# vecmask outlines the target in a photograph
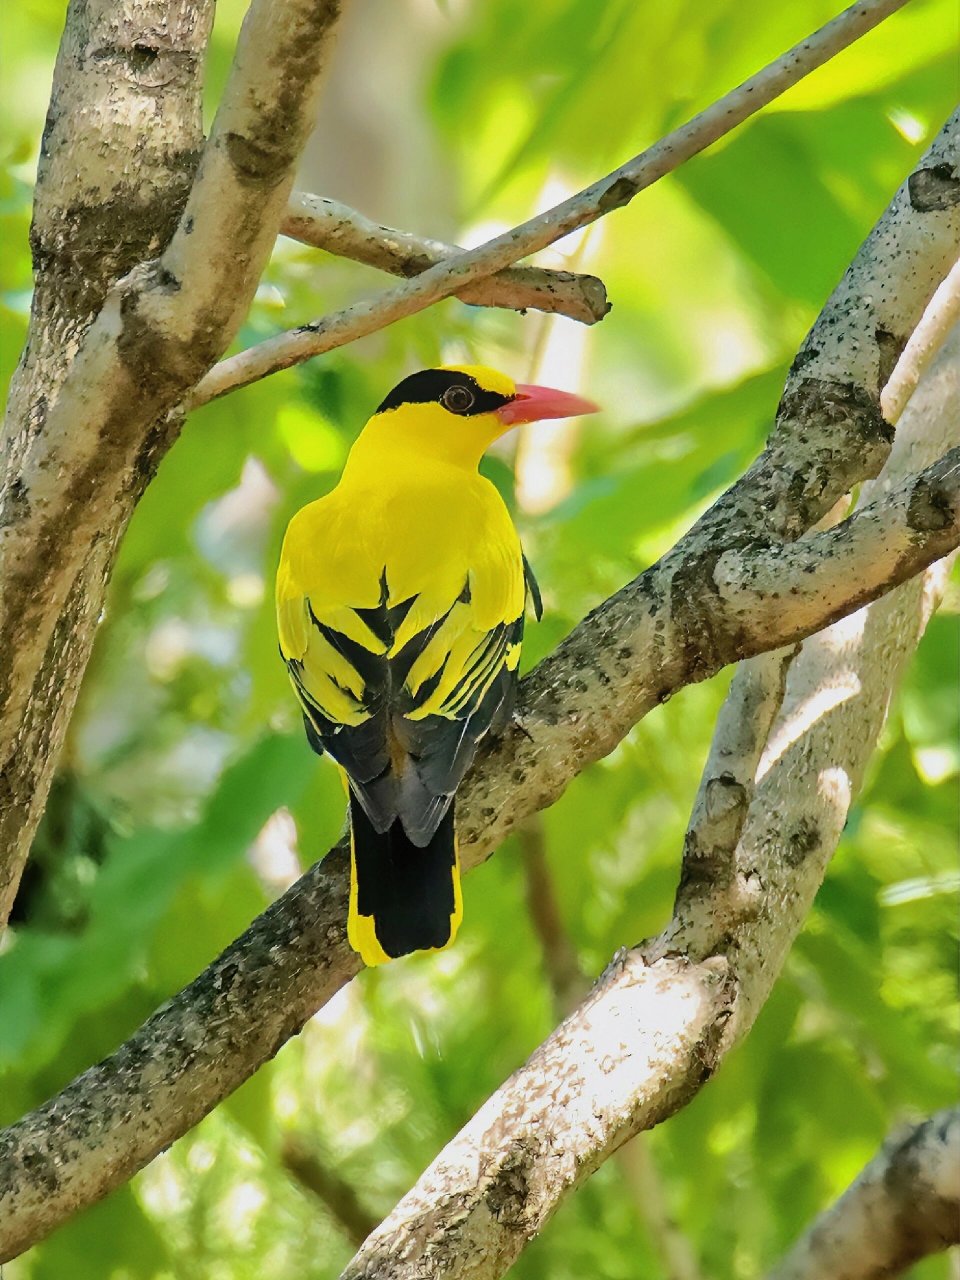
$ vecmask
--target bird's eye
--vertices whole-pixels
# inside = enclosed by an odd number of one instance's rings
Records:
[[[469,388],[461,384],[454,384],[446,389],[441,398],[441,402],[448,411],[458,414],[462,414],[468,412],[475,402],[475,396]]]

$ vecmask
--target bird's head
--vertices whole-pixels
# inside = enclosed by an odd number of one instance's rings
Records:
[[[508,376],[482,365],[448,365],[413,373],[401,381],[382,402],[370,422],[406,446],[413,447],[432,456],[466,465],[476,465],[485,450],[500,436],[517,425],[552,418],[563,418],[597,411],[595,403],[574,394],[541,386],[515,383]]]

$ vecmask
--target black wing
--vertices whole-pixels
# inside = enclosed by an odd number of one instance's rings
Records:
[[[377,831],[386,832],[398,817],[412,842],[424,847],[441,822],[483,736],[505,723],[512,709],[523,628],[523,614],[483,632],[471,627],[469,586],[451,608],[395,651],[395,638],[416,597],[390,607],[386,579],[381,580],[381,603],[376,608],[352,610],[339,629],[319,619],[306,599],[307,634],[302,656],[285,660],[303,710],[307,737],[314,750],[327,752],[345,769],[353,792]],[[524,576],[539,617],[541,597],[525,560]]]

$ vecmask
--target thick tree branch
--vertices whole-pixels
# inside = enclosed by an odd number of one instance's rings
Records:
[[[20,500],[2,534],[8,569],[9,615],[18,625],[4,638],[14,669],[26,660],[19,656],[38,611],[25,589],[46,588],[45,611],[61,603],[69,583],[46,563],[53,546],[63,549],[73,569],[86,540],[97,532],[104,515],[103,475],[130,466],[142,444],[140,429],[161,410],[171,407],[230,340],[246,310],[273,241],[292,178],[293,167],[312,121],[324,39],[336,15],[336,5],[290,0],[280,8],[255,0],[244,23],[234,68],[184,212],[170,242],[158,261],[138,265],[109,293],[74,362],[59,398],[47,408],[44,427],[17,469]],[[72,477],[74,507],[63,512],[62,475]],[[59,529],[66,513],[70,518],[69,541]],[[74,416],[86,409],[80,431]],[[103,395],[103,402],[87,403],[91,395]]]
[[[466,252],[462,248],[377,224],[356,211],[332,199],[294,191],[279,229],[284,235],[323,250],[405,278],[412,278],[432,266]],[[522,311],[529,309],[564,315],[587,325],[600,321],[610,309],[603,282],[593,275],[530,267],[510,267],[488,278],[464,287],[455,294],[461,301],[474,305],[493,306]]]
[[[861,0],[666,137],[579,193],[479,247],[427,269],[413,281],[260,344],[222,362],[206,376],[190,397],[191,408],[385,327],[506,268],[626,204],[640,192],[718,140],[904,5],[907,0]]]
[[[696,890],[697,885],[707,884],[714,893],[720,884],[729,884],[732,918],[750,909],[750,892],[757,887],[737,876],[732,859],[752,797],[754,776],[762,749],[783,700],[789,667],[800,646],[791,649],[766,653],[739,664],[718,720],[685,843],[680,895]],[[956,264],[935,292],[902,353],[881,395],[886,421],[895,427],[918,383],[921,373],[944,345],[956,325],[960,300],[960,277]],[[880,481],[864,487],[863,497],[888,491],[893,480],[908,469],[906,461],[913,449],[920,451],[910,461],[915,468],[930,457],[930,446],[916,430],[898,436],[896,466],[888,467]],[[842,520],[850,505],[849,496],[843,497],[815,528],[831,529]],[[947,444],[952,437],[942,430],[933,436]],[[956,389],[946,385],[945,398],[948,405]]]
[[[0,1258],[32,1243],[80,1206],[91,1203],[128,1177],[188,1129],[262,1064],[337,990],[359,971],[359,962],[345,943],[347,857],[340,847],[269,908],[217,961],[157,1013],[119,1050],[2,1136],[0,1156]],[[730,661],[798,639],[789,630],[789,591],[773,634],[750,633],[750,613],[717,609],[714,570],[726,547],[721,524],[707,513],[667,556],[595,612],[521,685],[523,729],[511,729],[479,758],[461,793],[461,852],[467,869],[487,856],[513,827],[554,800],[586,764],[608,753],[645,712],[686,683],[706,678]],[[807,409],[796,423],[788,415],[797,373],[788,383],[775,443],[747,475],[758,477],[756,493],[747,478],[718,502],[737,529],[741,511],[752,510],[761,535],[768,533],[766,510],[777,511],[780,526],[799,529],[811,509],[819,517],[823,490],[811,498],[805,485],[811,464],[805,440],[829,438],[830,456],[845,478],[841,492],[876,466],[880,443],[868,455],[859,416],[818,417]],[[948,210],[934,208],[909,214],[901,190],[850,271],[886,270],[892,286],[900,270],[923,271],[933,293],[938,252],[943,277],[953,259]],[[923,301],[915,288],[904,289],[899,329],[908,333],[920,319]],[[825,344],[845,344],[848,332],[841,320],[831,326],[832,298],[821,321]],[[945,156],[954,144],[957,117],[937,141],[932,155]],[[796,442],[795,456],[778,442],[791,435]],[[712,1006],[715,979],[710,974],[705,998]],[[733,534],[732,548],[743,548],[743,534]],[[809,626],[821,624],[804,603]],[[691,979],[700,992],[701,974]]]
[[[154,3],[143,7],[160,31],[135,30],[116,46],[116,6],[102,2],[72,7],[58,68],[70,106],[58,165],[73,167],[74,183],[85,183],[82,160],[89,149],[93,175],[103,173],[101,151],[115,152],[110,203],[99,208],[101,236],[88,234],[95,213],[37,240],[41,277],[25,362],[8,404],[0,545],[4,599],[0,633],[0,922],[6,918],[87,656],[115,546],[133,506],[180,426],[174,406],[227,346],[248,306],[276,235],[300,151],[315,117],[322,54],[337,14],[337,0],[254,0],[246,17],[228,85],[180,220],[174,226],[200,138],[198,56],[209,25],[209,7],[200,6],[177,47],[170,48]],[[113,227],[111,205],[119,206],[120,225],[131,218],[124,202],[140,200],[133,226],[154,210],[149,167],[143,191],[137,181],[139,127],[152,128],[149,94],[165,92],[166,58],[175,84],[187,76],[195,125],[158,144],[157,164],[181,156],[175,182],[158,183],[165,218],[136,236],[107,262],[129,270],[115,285],[89,262]],[[61,350],[47,341],[42,370],[30,361],[34,341],[46,338],[43,275],[48,261],[71,266],[86,290],[82,306],[67,307],[72,341]],[[103,85],[103,59],[141,76],[144,49],[158,47],[142,82],[120,102],[109,101],[99,130],[91,130],[87,109]],[[46,208],[69,188],[56,164],[39,172],[38,212],[55,225]],[[45,378],[44,371],[58,362],[70,365],[65,376]],[[92,41],[85,23],[91,10],[100,24]],[[76,132],[91,134],[78,153],[71,149]],[[92,204],[107,193],[96,185],[85,197]],[[55,115],[51,137],[55,142],[62,124]]]
[[[901,1274],[907,1267],[924,1257],[960,1243],[960,1107],[941,1112],[904,1133],[893,1135],[837,1202],[818,1217],[782,1263],[769,1273],[769,1280],[876,1280]]]
[[[922,633],[946,576],[943,564],[807,643],[790,668],[784,702],[768,741],[768,726],[779,700],[776,686],[759,703],[752,695],[738,716],[738,690],[726,705],[716,755],[708,763],[693,820],[727,859],[728,874],[703,878],[699,841],[687,839],[683,880],[672,922],[659,939],[618,955],[589,997],[476,1114],[362,1247],[341,1280],[422,1280],[454,1274],[489,1280],[502,1276],[564,1198],[630,1136],[657,1123],[688,1101],[753,1023],[813,902],[886,715],[890,694]],[[960,430],[960,375],[949,351],[911,404],[911,420],[902,427],[907,442],[891,460],[891,479],[922,438],[928,451],[957,440]],[[718,759],[728,754],[746,792],[742,824],[721,805],[721,827],[707,818]]]
[[[619,953],[576,1014],[564,1021],[512,1079],[485,1104],[365,1244],[342,1279],[461,1276],[475,1278],[501,1276],[554,1210],[558,1186],[568,1190],[589,1176],[631,1133],[660,1122],[682,1106],[716,1067],[724,1027],[736,995],[728,961],[719,956],[694,965],[679,955],[650,966],[636,950]]]
[[[953,113],[862,246],[795,358],[778,410],[776,427],[762,455],[700,522],[700,531],[720,539],[764,526],[772,537],[794,538],[818,522],[858,481],[878,475],[889,453],[894,433],[881,411],[880,394],[932,296],[954,264],[960,242],[960,112]]]

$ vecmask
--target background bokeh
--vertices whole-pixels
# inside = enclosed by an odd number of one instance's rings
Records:
[[[595,420],[531,428],[484,464],[513,507],[545,594],[545,620],[529,626],[524,665],[532,665],[591,607],[660,554],[760,448],[791,356],[851,255],[956,98],[955,0],[918,0],[711,151],[541,261],[599,273],[615,306],[600,326],[472,309],[454,301],[196,412],[137,511],[123,545],[92,662],[0,963],[0,1122],[13,1120],[113,1048],[339,836],[344,801],[334,771],[308,752],[276,651],[270,589],[282,531],[294,509],[330,488],[357,429],[387,389],[412,368],[465,357],[594,395],[605,409]],[[611,756],[579,778],[524,843],[514,839],[465,883],[466,922],[455,949],[362,974],[241,1090],[127,1186],[6,1269],[7,1280],[327,1280],[353,1252],[342,1223],[286,1172],[278,1154],[291,1133],[352,1185],[369,1216],[383,1215],[473,1111],[555,1025],[553,1002],[526,902],[531,851],[542,840],[563,923],[585,974],[596,975],[616,948],[659,930],[669,915],[686,819],[728,673],[652,713]],[[706,1277],[749,1280],[776,1258],[816,1211],[841,1190],[892,1127],[956,1097],[957,589],[924,638],[822,892],[756,1029],[693,1104],[646,1140],[666,1210],[687,1236]],[[833,15],[834,3],[676,0],[356,0],[346,18],[299,186],[341,199],[383,222],[470,245],[525,217],[622,161]],[[64,6],[61,0],[15,0],[0,12],[5,67],[0,94],[2,373],[8,379],[24,335],[31,282],[27,240],[32,177]],[[567,1204],[514,1268],[517,1278],[665,1276],[642,1183],[612,1162]],[[376,273],[281,239],[238,344],[245,345],[380,288]],[[209,110],[225,77],[243,5],[221,0],[209,67]],[[927,1280],[955,1275],[942,1257],[910,1273]]]

